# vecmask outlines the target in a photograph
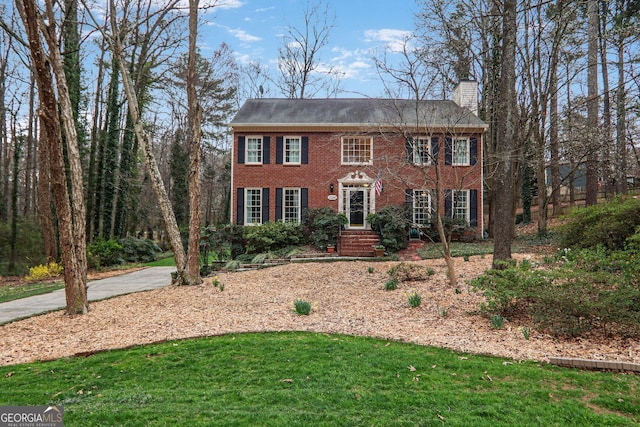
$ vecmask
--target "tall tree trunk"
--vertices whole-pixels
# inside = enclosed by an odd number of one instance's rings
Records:
[[[9,274],[15,274],[16,249],[17,239],[18,205],[19,172],[20,170],[20,160],[23,138],[17,135],[15,131],[15,123],[12,127],[13,153],[12,183],[11,202],[11,218],[10,249],[8,268]]]
[[[91,131],[90,138],[89,163],[87,174],[87,187],[86,198],[87,204],[86,231],[89,241],[92,241],[96,232],[94,227],[96,223],[96,199],[98,176],[97,163],[98,163],[101,132],[99,125],[102,114],[101,103],[102,105],[102,87],[104,71],[104,56],[106,52],[106,47],[105,38],[102,38],[100,55],[97,66],[98,71],[97,78]]]
[[[10,50],[9,46],[6,51],[0,59],[0,223],[4,223],[7,219],[8,211],[8,182],[9,178],[8,163],[8,149],[9,145],[8,130],[6,122],[6,73],[8,57]]]
[[[24,186],[24,195],[23,216],[26,217],[30,215],[32,207],[35,201],[32,197],[33,191],[32,179],[35,175],[32,174],[32,170],[35,166],[34,151],[35,139],[34,135],[35,113],[35,80],[32,72],[30,74],[30,81],[31,85],[29,93],[29,103],[28,124],[26,144],[26,152],[24,164],[25,173]]]
[[[15,0],[28,35],[29,46],[34,65],[40,97],[42,127],[46,132],[50,150],[51,179],[54,191],[59,223],[60,240],[65,279],[66,313],[71,314],[87,313],[88,309],[86,289],[86,245],[83,220],[85,216],[82,186],[82,172],[73,116],[61,58],[53,25],[56,21],[50,1],[45,1],[47,20],[52,26],[46,27],[43,19],[39,14],[35,0]],[[60,123],[64,124],[67,141],[67,150],[71,179],[72,195],[68,191]],[[50,48],[48,59],[45,54],[40,37],[40,29]],[[60,104],[56,100],[56,96],[50,66],[56,76],[57,88]]]
[[[551,177],[552,203],[553,209],[552,214],[555,218],[562,214],[561,194],[560,157],[560,145],[558,133],[559,127],[558,102],[558,65],[557,61],[551,66],[550,87],[550,116],[549,129],[550,151],[550,167]]]
[[[188,113],[190,125],[189,140],[189,173],[188,178],[190,215],[189,224],[189,237],[188,256],[184,280],[184,284],[198,284],[202,282],[199,271],[199,262],[201,227],[201,179],[200,174],[201,152],[201,133],[202,109],[198,101],[196,90],[197,78],[196,69],[198,10],[199,0],[189,0],[189,42],[187,78],[186,82],[188,105]]]
[[[627,169],[626,118],[626,99],[625,76],[624,46],[625,36],[621,33],[619,37],[617,49],[618,57],[617,63],[618,73],[618,81],[616,97],[617,110],[616,147],[616,169],[617,173],[616,186],[616,190],[618,194],[625,194],[627,191]]]
[[[97,206],[100,212],[102,228],[101,234],[103,238],[109,240],[112,236],[112,227],[114,207],[117,188],[117,174],[118,172],[117,163],[119,151],[120,133],[120,108],[119,73],[117,60],[114,55],[112,62],[112,74],[109,88],[107,114],[107,128],[105,139],[102,161],[103,164],[101,188],[101,206]]]
[[[597,202],[598,190],[598,149],[600,136],[598,130],[598,69],[598,0],[587,0],[588,28],[588,77],[587,124],[588,136],[586,166],[586,205],[595,205]]]
[[[495,188],[494,249],[493,266],[499,268],[501,261],[507,261],[511,259],[511,247],[514,230],[514,220],[513,216],[515,171],[514,167],[516,151],[515,82],[516,78],[515,65],[517,22],[517,0],[505,0],[503,4],[503,23],[502,62],[500,79],[498,104],[502,119],[497,123],[496,148],[495,154],[497,159],[496,170]]]
[[[59,261],[60,257],[59,251],[58,240],[54,218],[58,216],[51,199],[52,190],[51,179],[51,162],[49,153],[50,142],[45,127],[46,123],[41,123],[39,127],[38,160],[39,170],[37,186],[38,194],[38,211],[39,219],[43,234],[45,255],[48,261]],[[40,121],[44,121],[41,114]]]
[[[599,14],[599,29],[598,34],[603,90],[603,117],[601,140],[599,145],[602,158],[601,165],[601,170],[604,180],[604,187],[605,193],[608,198],[614,194],[615,188],[615,177],[614,166],[612,156],[615,152],[612,136],[611,109],[609,80],[607,54],[606,26],[608,6],[607,1],[600,1],[601,8]]]
[[[115,0],[110,0],[110,12],[111,28],[114,33],[111,40],[113,52],[117,59],[122,77],[122,81],[138,142],[142,148],[152,184],[157,197],[159,205],[165,224],[170,242],[173,249],[179,283],[184,280],[184,273],[186,266],[186,257],[179,230],[159,169],[151,148],[149,138],[144,128],[139,114],[138,101],[134,85],[124,58],[123,48],[117,30]]]

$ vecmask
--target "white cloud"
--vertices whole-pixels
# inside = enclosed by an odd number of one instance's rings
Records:
[[[377,30],[365,30],[365,41],[373,43],[380,42],[384,44],[387,49],[393,52],[397,52],[401,51],[407,42],[412,36],[412,32],[407,30],[389,29],[381,29]]]
[[[244,42],[256,42],[262,40],[262,38],[255,36],[252,35],[241,29],[228,29],[228,32],[238,39]]]

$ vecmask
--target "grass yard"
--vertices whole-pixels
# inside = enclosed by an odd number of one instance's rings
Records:
[[[47,282],[27,283],[27,284],[16,282],[16,284],[11,284],[0,286],[0,303],[51,292],[60,289],[64,289],[64,284],[61,282],[53,282],[49,281]]]
[[[420,425],[481,426],[631,426],[640,423],[640,376],[611,373],[577,371],[532,362],[514,363],[506,359],[454,353],[446,350],[367,338],[307,333],[266,333],[232,335],[158,344],[47,362],[0,367],[0,405],[63,405],[66,426],[245,426],[249,425],[290,426],[416,426]]]

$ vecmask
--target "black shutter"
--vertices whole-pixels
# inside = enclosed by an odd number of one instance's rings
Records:
[[[236,198],[237,196],[236,207],[236,223],[240,225],[244,225],[244,188],[237,188],[237,193]]]
[[[308,164],[309,162],[308,150],[309,146],[309,138],[305,136],[304,135],[301,139],[301,163],[304,164]]]
[[[270,162],[270,137],[268,136],[264,136],[263,139],[263,164],[269,164]]]
[[[445,165],[452,165],[452,138],[445,138]]]
[[[413,163],[414,161],[414,157],[413,142],[412,138],[407,138],[405,139],[405,143],[406,155],[407,163]]]
[[[305,223],[307,214],[308,206],[308,188],[301,188],[300,200],[301,204],[301,223]]]
[[[469,149],[470,155],[470,165],[474,165],[477,163],[478,151],[478,142],[477,138],[470,138],[470,145]]]
[[[282,136],[278,136],[277,138],[276,136],[276,164],[283,164],[283,155],[284,147],[283,149],[284,144]]]
[[[445,202],[444,200],[445,216],[447,218],[452,218],[453,216],[453,209],[452,190],[446,190],[445,193]]]
[[[439,141],[438,137],[432,137],[431,140],[431,158],[432,164],[437,164],[438,160],[439,145]]]
[[[470,227],[478,227],[478,190],[473,189],[469,191],[470,197],[469,205],[470,211]]]
[[[269,188],[263,188],[262,191],[262,222],[263,224],[269,221]]]
[[[238,164],[244,164],[245,162],[245,137],[243,136],[238,136],[238,152],[237,154]]]
[[[283,219],[282,213],[283,209],[283,189],[281,188],[276,188],[276,192],[275,213],[275,220],[278,221]]]

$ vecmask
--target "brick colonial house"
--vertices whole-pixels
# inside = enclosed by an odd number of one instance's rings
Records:
[[[231,122],[234,142],[232,152],[232,221],[246,225],[260,224],[269,221],[302,221],[306,208],[329,207],[346,215],[349,221],[345,230],[370,230],[366,216],[389,204],[410,204],[414,224],[424,224],[435,212],[464,219],[482,235],[483,184],[482,139],[487,125],[477,117],[477,82],[463,81],[454,89],[453,100],[430,100],[426,101],[363,98],[353,99],[253,99],[246,101]],[[444,196],[438,197],[435,191],[438,179]]]

